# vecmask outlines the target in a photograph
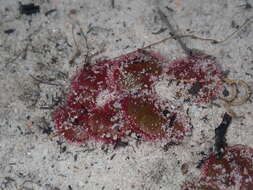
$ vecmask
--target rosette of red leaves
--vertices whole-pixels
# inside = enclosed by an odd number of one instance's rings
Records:
[[[152,52],[139,50],[112,60],[101,61],[83,68],[74,76],[71,82],[71,93],[67,96],[65,104],[57,109],[53,114],[53,118],[57,132],[71,142],[82,143],[88,140],[93,139],[105,143],[115,143],[130,136],[135,133],[139,137],[146,140],[150,140],[165,139],[169,142],[178,144],[182,141],[185,135],[190,134],[190,128],[189,119],[182,113],[170,105],[171,101],[163,102],[156,93],[154,86],[162,77],[166,75],[183,83],[188,91],[192,88],[197,88],[197,92],[192,97],[193,102],[206,102],[215,97],[219,91],[221,83],[221,73],[214,62],[211,58],[199,56],[189,57],[167,64],[161,56]]]
[[[190,183],[185,186],[182,190],[225,190],[229,189],[240,190],[253,190],[253,149],[247,146],[243,145],[234,145],[236,146],[226,147],[224,154],[221,159],[213,153],[207,158],[202,166],[201,170],[202,176],[200,180],[194,183]]]

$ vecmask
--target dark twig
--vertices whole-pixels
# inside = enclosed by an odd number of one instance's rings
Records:
[[[48,16],[54,12],[58,11],[56,10],[58,9],[50,9],[52,10],[47,10],[49,11],[45,12],[45,16]]]
[[[56,94],[56,97],[52,97],[52,104],[51,105],[41,106],[40,109],[44,109],[45,110],[49,109],[53,109],[57,106],[62,102],[62,98]]]
[[[6,29],[8,30],[4,30],[4,33],[9,35],[10,34],[15,32],[15,29]]]
[[[76,25],[78,25],[79,29],[80,29],[80,33],[84,40],[84,45],[85,43],[86,49],[87,51],[85,55],[85,59],[84,61],[85,65],[88,64],[90,56],[89,57],[90,53],[90,47],[89,49],[87,34],[89,33],[90,29],[86,32],[86,35],[84,32],[79,22],[80,21],[74,20]],[[73,38],[76,48],[77,49],[75,54],[72,57],[69,63],[72,64],[73,64],[76,59],[77,58],[81,56],[81,51],[79,46],[75,38],[73,25],[72,27],[72,32]]]
[[[19,59],[20,56],[24,54],[24,51],[28,48],[25,48],[29,45],[26,45],[26,47],[18,52],[17,54],[12,57],[7,59],[5,64],[5,68],[8,64],[15,62],[18,58]]]
[[[12,63],[16,61],[18,59],[23,55],[24,59],[26,56],[26,54],[31,41],[32,41],[32,37],[38,33],[39,33],[42,27],[42,24],[40,24],[38,28],[26,37],[23,41],[28,41],[28,42],[23,49],[18,52],[17,53],[6,60],[5,67],[9,65],[8,64]]]
[[[245,4],[241,5],[239,5],[239,7],[243,7],[244,9],[248,10],[252,9],[252,5],[247,1],[249,0],[245,0]]]
[[[115,8],[115,0],[111,0],[111,7],[114,8]]]
[[[40,6],[36,5],[32,4],[34,3],[26,4],[22,4],[20,1],[19,4],[19,8],[20,14],[30,15],[39,13],[40,11]]]
[[[167,30],[167,28],[160,28],[157,32],[153,32],[151,33],[155,35],[160,34]]]
[[[223,117],[223,119],[221,123],[215,130],[215,144],[214,144],[216,155],[219,159],[220,158],[222,157],[224,152],[224,148],[227,146],[226,141],[226,140],[225,136],[228,128],[232,120],[232,118],[229,114],[225,113]]]
[[[121,147],[125,147],[129,145],[129,143],[127,142],[121,141],[117,141],[115,145],[114,144],[114,149],[117,149]]]
[[[175,29],[173,27],[169,21],[167,17],[161,10],[161,9],[158,8],[158,14],[159,14],[162,21],[163,22],[166,24],[171,32],[171,36],[176,40],[177,40],[181,47],[185,52],[188,55],[192,55],[192,50],[186,46],[186,45],[182,40],[181,38],[176,38],[176,36],[178,36]]]
[[[86,36],[82,28],[80,26],[80,32],[84,40],[87,52],[86,51],[85,60],[85,64],[88,64],[89,61],[90,49],[88,42],[87,33],[88,35],[89,29],[86,33]]]
[[[62,86],[62,85],[57,83],[53,83],[50,81],[41,79],[34,76],[30,74],[31,79],[32,78],[39,83],[50,85],[58,86]]]

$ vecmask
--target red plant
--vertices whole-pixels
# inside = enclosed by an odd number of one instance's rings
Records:
[[[202,173],[205,179],[209,181],[218,181],[227,186],[240,186],[240,190],[249,190],[253,189],[253,149],[249,147],[242,145],[235,145],[237,146],[227,147],[225,150],[223,157],[220,159],[216,158],[215,154],[211,154],[204,164],[202,168]]]
[[[253,190],[253,149],[247,146],[243,145],[234,145],[236,146],[227,147],[222,158],[218,158],[214,153],[210,155],[208,159],[204,163],[201,169],[202,173],[202,177],[200,181],[186,185],[182,190],[223,190],[227,189],[244,190]]]
[[[74,76],[71,82],[71,87],[72,91],[66,99],[65,105],[56,110],[53,117],[57,132],[62,135],[71,142],[82,143],[90,139],[94,139],[106,143],[114,143],[123,139],[134,133],[146,140],[166,139],[168,141],[176,144],[182,141],[185,135],[189,134],[190,130],[190,126],[188,118],[176,109],[172,109],[173,100],[162,100],[156,92],[155,87],[158,81],[164,78],[175,79],[182,83],[182,90],[194,91],[195,93],[190,94],[194,102],[206,102],[215,97],[219,91],[221,83],[221,75],[220,71],[216,66],[213,60],[207,57],[188,57],[171,63],[165,66],[163,58],[155,53],[138,50],[138,51],[122,56],[113,60],[97,62],[82,69]]]

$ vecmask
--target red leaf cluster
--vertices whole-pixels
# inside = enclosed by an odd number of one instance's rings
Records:
[[[128,54],[112,60],[98,62],[92,65],[86,66],[73,77],[71,84],[72,92],[68,95],[64,106],[58,108],[55,112],[53,118],[57,132],[65,137],[68,141],[73,142],[82,143],[87,140],[94,139],[106,143],[114,143],[130,137],[141,138],[147,140],[165,139],[170,142],[177,144],[183,140],[184,136],[190,133],[190,128],[189,119],[173,105],[173,100],[162,100],[157,93],[154,86],[161,80],[168,76],[170,80],[175,80],[181,85],[180,89],[181,93],[188,94],[192,102],[199,103],[208,101],[216,96],[220,89],[221,81],[221,73],[212,59],[207,57],[188,57],[171,63],[167,63],[158,55],[152,52],[138,50],[138,51]]]
[[[222,158],[217,158],[216,154],[211,154],[207,160],[204,163],[201,169],[202,175],[201,180],[187,185],[182,190],[224,190],[228,189],[247,190],[253,190],[253,149],[244,145],[236,145],[231,147],[227,147]]]

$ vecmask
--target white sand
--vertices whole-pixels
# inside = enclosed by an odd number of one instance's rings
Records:
[[[222,39],[236,29],[231,27],[232,20],[238,26],[253,14],[253,9],[244,10],[241,6],[244,1],[232,0],[228,1],[190,0],[173,1],[159,0],[115,0],[115,8],[111,8],[111,0],[88,0],[80,1],[56,0],[46,1],[42,0],[26,1],[21,2],[33,2],[41,6],[41,14],[29,16],[19,16],[17,0],[0,0],[0,128],[0,189],[7,190],[23,189],[46,190],[114,190],[147,189],[178,190],[184,181],[198,178],[200,170],[196,168],[197,162],[203,158],[203,153],[208,154],[214,143],[214,130],[221,122],[225,109],[210,105],[203,107],[195,105],[183,105],[188,108],[193,126],[193,134],[185,139],[181,145],[169,147],[166,152],[162,147],[167,142],[145,142],[137,143],[133,139],[128,147],[115,149],[111,146],[106,146],[93,142],[80,146],[69,144],[61,137],[50,138],[47,134],[43,134],[43,129],[53,126],[51,115],[53,110],[49,109],[40,109],[55,102],[56,97],[63,97],[68,91],[70,79],[82,65],[87,51],[84,40],[81,36],[76,35],[76,40],[82,52],[81,57],[76,60],[75,64],[70,65],[69,61],[76,51],[71,26],[78,21],[80,25],[75,25],[74,32],[79,32],[79,26],[85,32],[92,27],[88,37],[90,53],[94,53],[105,50],[91,60],[107,57],[112,58],[161,39],[169,35],[169,30],[157,35],[151,34],[165,27],[158,18],[154,10],[159,6],[165,13],[169,13],[166,6],[174,9],[172,21],[177,23],[181,33],[190,33],[209,38]],[[206,42],[186,39],[189,47],[201,50],[217,58],[223,70],[230,70],[229,78],[245,80],[253,89],[253,26],[252,24],[241,31],[238,35],[222,45],[213,45]],[[247,103],[239,107],[233,107],[234,111],[241,117],[234,119],[227,133],[227,141],[229,145],[240,144],[245,144],[253,147],[253,127],[252,98]],[[175,41],[170,41],[152,48],[171,61],[184,55],[182,49]],[[57,85],[40,84],[29,75],[42,78]],[[190,166],[189,172],[184,176],[180,169],[182,164],[187,162]],[[161,87],[157,88],[163,98],[173,96]],[[54,8],[58,10],[45,17],[45,12]],[[7,35],[3,31],[14,28],[14,33]],[[72,9],[76,9],[76,14],[68,16]],[[209,120],[202,119],[205,115]],[[249,1],[253,6],[253,1]]]

